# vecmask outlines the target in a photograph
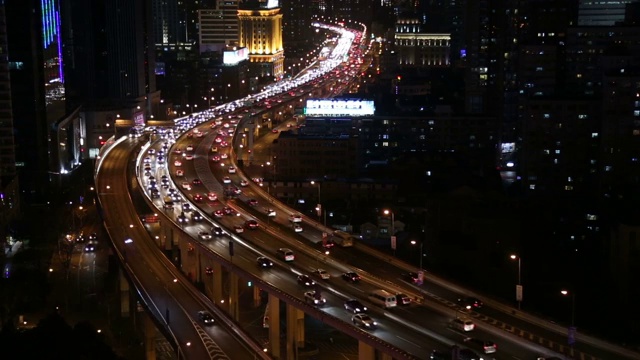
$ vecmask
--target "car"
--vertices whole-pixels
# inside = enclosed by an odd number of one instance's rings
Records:
[[[240,186],[245,187],[249,185],[249,182],[246,180],[241,180],[240,182]]]
[[[215,321],[212,315],[207,311],[199,311],[198,314],[199,319],[206,325],[212,325],[216,322]]]
[[[180,167],[182,166],[182,162],[179,160],[175,160],[174,162],[174,166],[176,167]]]
[[[295,255],[293,251],[291,249],[287,248],[279,248],[277,251],[278,256],[282,258],[283,260],[288,262],[296,260],[295,259]]]
[[[297,277],[298,284],[305,286],[310,287],[315,285],[315,281],[312,279],[307,275],[302,274]]]
[[[359,301],[355,299],[351,299],[346,301],[345,300],[344,306],[345,310],[349,311],[355,314],[367,312],[367,307],[365,306]]]
[[[194,222],[199,222],[204,220],[204,217],[199,212],[195,211],[191,213],[191,220]]]
[[[465,348],[458,351],[458,360],[482,360],[483,358],[472,350]]]
[[[217,153],[218,151],[218,147],[214,146],[212,146],[210,150],[212,153]]]
[[[236,172],[236,168],[232,166],[231,165],[228,169],[228,172],[231,174],[235,174]]]
[[[219,218],[220,218],[224,216],[224,212],[221,210],[216,210],[213,212],[213,216]]]
[[[200,194],[194,194],[193,197],[193,201],[196,202],[202,202],[203,198],[204,197]]]
[[[196,178],[192,180],[192,184],[195,185],[202,185],[202,181],[198,178]]]
[[[413,272],[410,272],[402,274],[402,276],[404,280],[413,284],[418,284],[419,282],[419,277],[417,273]]]
[[[318,277],[322,279],[323,280],[329,280],[331,277],[330,273],[323,269],[319,268],[313,271],[313,275]]]
[[[188,219],[185,213],[183,212],[181,212],[177,217],[177,221],[182,224],[184,224],[188,222]]]
[[[359,313],[352,316],[352,321],[354,325],[360,326],[364,328],[372,329],[376,327],[377,323],[368,315],[363,313]]]
[[[302,218],[301,215],[293,214],[292,213],[289,217],[289,220],[294,223],[302,222]]]
[[[270,217],[275,217],[276,215],[276,211],[272,209],[266,209],[267,216]]]
[[[204,231],[200,231],[199,233],[198,231],[198,235],[201,240],[208,240],[212,239],[212,235],[208,232]]]
[[[221,143],[223,140],[224,139],[220,136],[216,136],[215,140],[213,140],[217,143]]]
[[[184,159],[189,161],[192,160],[193,160],[194,156],[191,154],[185,154],[184,157]]]
[[[305,302],[310,303],[316,306],[321,306],[325,304],[326,304],[326,300],[321,294],[319,291],[312,290],[310,291],[306,291],[304,294]]]
[[[259,226],[258,222],[256,220],[250,219],[252,220],[247,220],[245,224],[248,228],[254,230],[258,228]]]
[[[482,308],[483,304],[484,303],[480,300],[474,297],[465,297],[463,298],[459,298],[458,300],[458,304],[462,307],[468,310],[474,309],[478,309]]]
[[[190,204],[188,203],[183,203],[181,207],[182,207],[182,211],[186,213],[189,212],[193,211],[193,210]]]
[[[177,154],[182,154],[182,152],[183,152],[181,148],[176,148],[175,150],[174,148],[174,153]]]
[[[205,273],[208,275],[212,275],[213,273],[213,268],[208,266],[205,269]]]
[[[180,169],[178,169],[177,171],[176,169],[175,176],[178,177],[183,177],[184,175],[184,171]]]
[[[477,349],[481,349],[485,354],[489,354],[494,353],[497,351],[497,346],[494,342],[473,338],[465,338],[464,341],[467,346],[477,348]]]
[[[186,150],[187,152],[191,152],[195,150],[194,149],[193,145],[190,144],[186,146]]]
[[[325,238],[321,243],[322,247],[326,249],[330,249],[334,247],[336,244],[335,240],[334,240],[331,238]]]
[[[276,134],[280,132],[276,129],[272,129],[272,133],[276,133]]]
[[[220,236],[224,235],[224,231],[220,227],[216,226],[213,226],[211,230],[212,233],[216,236]]]
[[[184,190],[191,190],[192,188],[190,183],[188,182],[183,182],[182,181],[181,186]]]
[[[91,241],[89,241],[85,246],[84,251],[87,252],[93,252],[97,250],[97,242]]]
[[[97,241],[97,233],[94,232],[92,233],[88,236],[88,240],[91,242],[92,241]]]
[[[221,159],[226,159],[228,158],[228,154],[226,153],[222,153],[220,156]]]
[[[396,293],[396,300],[398,304],[404,305],[408,305],[412,302],[412,298],[407,295],[402,293],[398,293],[397,295]]]
[[[261,256],[256,259],[257,263],[260,268],[270,268],[273,266],[273,262],[269,259],[267,257]]]
[[[452,320],[450,324],[452,328],[466,332],[472,331],[475,329],[475,325],[471,320],[464,318],[457,318],[453,320]]]
[[[227,206],[224,206],[222,210],[226,216],[227,215],[231,216],[235,215],[235,211],[231,208]]]
[[[302,226],[298,225],[299,224],[294,224],[293,226],[294,232],[299,233],[299,232],[303,232],[303,230]]]
[[[248,200],[248,205],[252,206],[256,206],[258,205],[258,201],[255,199],[252,199]]]
[[[435,350],[433,350],[431,354],[429,359],[434,360],[451,360],[452,356],[451,353]]]
[[[359,282],[361,279],[360,275],[355,272],[351,271],[352,272],[346,272],[342,274],[342,278],[347,281],[349,281],[353,283]]]
[[[217,155],[214,156],[210,159],[214,162],[219,162],[221,159],[221,157]]]
[[[220,144],[221,147],[228,147],[229,145],[227,141],[222,141]],[[228,124],[224,124],[227,125],[228,128]]]
[[[223,176],[223,183],[226,184],[230,184],[231,182],[231,180],[229,176],[225,176],[224,178]]]

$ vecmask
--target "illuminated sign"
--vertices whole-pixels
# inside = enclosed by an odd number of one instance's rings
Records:
[[[223,56],[223,63],[226,65],[235,65],[242,61],[249,59],[249,52],[247,48],[243,47],[236,50],[224,51]]]
[[[316,115],[320,116],[331,115],[356,116],[363,116],[374,115],[375,109],[373,100],[345,99],[311,99],[306,101],[305,115],[312,116]]]
[[[279,0],[268,0],[267,3],[266,8],[269,9],[275,8],[279,7]]]
[[[133,117],[134,119],[134,124],[138,126],[144,126],[145,124],[145,116],[143,112],[137,112],[139,113],[135,113]]]

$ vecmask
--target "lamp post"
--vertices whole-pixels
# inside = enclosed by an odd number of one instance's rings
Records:
[[[321,183],[319,182],[311,181],[310,184],[313,185],[317,184],[318,194],[318,203],[316,209],[319,219],[319,221],[323,221],[323,225],[326,226],[326,212],[322,204],[321,193]]]
[[[511,254],[510,257],[513,260],[517,260],[518,266],[518,281],[516,287],[516,298],[518,305],[518,309],[521,309],[521,305],[522,299],[523,289],[521,281],[521,257],[515,254]]]
[[[383,210],[383,214],[388,216],[389,214],[391,217],[391,225],[390,227],[391,233],[390,235],[391,247],[395,256],[396,247],[395,226],[395,215],[393,211],[388,209],[384,209],[386,210]]]
[[[424,242],[422,239],[419,243],[419,268],[422,269],[423,267],[423,255],[424,257],[423,250],[423,246]],[[411,240],[411,242],[409,242],[413,245],[416,245],[417,241],[415,240]]]
[[[567,336],[567,341],[570,346],[570,355],[573,356],[573,347],[575,343],[576,338],[575,315],[575,291],[569,291],[564,289],[560,291],[561,295],[566,296],[571,296],[571,312],[570,325]]]

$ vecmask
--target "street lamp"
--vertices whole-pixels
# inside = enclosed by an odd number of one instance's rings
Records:
[[[424,242],[422,239],[419,243],[419,268],[422,269],[423,267],[423,258],[424,254],[423,253],[423,248]],[[417,245],[417,241],[412,239],[410,243],[413,245]]]
[[[326,211],[323,206],[322,204],[321,197],[321,183],[319,182],[311,181],[310,184],[313,185],[317,184],[318,194],[318,203],[316,209],[319,218],[319,222],[323,220],[323,224],[326,228]]]
[[[570,326],[568,330],[567,339],[568,344],[571,346],[570,355],[573,356],[573,346],[575,343],[576,334],[575,319],[575,291],[569,291],[564,289],[560,291],[561,295],[566,296],[571,296],[571,319]]]
[[[521,307],[523,289],[521,281],[521,257],[515,254],[511,254],[510,257],[513,260],[517,260],[518,264],[518,281],[516,287],[516,298],[518,305],[518,309],[522,308]]]
[[[390,215],[391,217],[391,224],[390,228],[391,232],[390,237],[391,243],[391,247],[395,255],[396,246],[395,229],[395,215],[393,211],[388,209],[384,209],[386,210],[383,210],[383,214],[387,216]]]

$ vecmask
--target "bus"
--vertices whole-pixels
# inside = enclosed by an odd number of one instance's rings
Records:
[[[333,234],[335,243],[341,246],[342,247],[352,247],[353,245],[353,240],[354,236],[344,231],[339,230],[335,230]]]
[[[385,290],[379,289],[373,291],[369,293],[369,300],[373,303],[382,306],[387,309],[389,308],[396,307],[397,303],[396,296]]]

